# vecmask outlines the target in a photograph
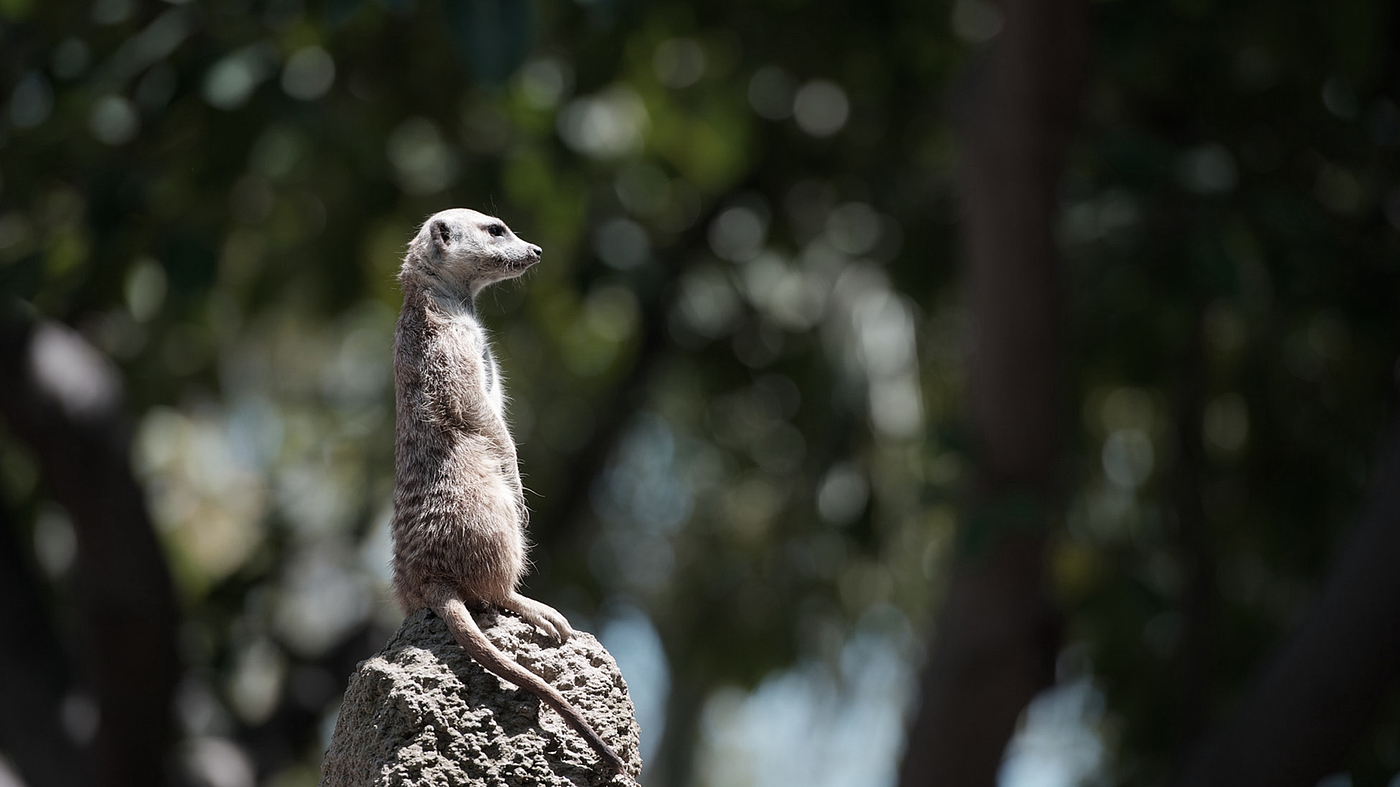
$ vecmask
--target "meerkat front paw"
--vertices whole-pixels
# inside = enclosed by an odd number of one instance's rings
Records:
[[[563,615],[551,607],[516,593],[501,606],[519,614],[521,618],[535,626],[560,643],[567,641],[573,634],[573,630]]]

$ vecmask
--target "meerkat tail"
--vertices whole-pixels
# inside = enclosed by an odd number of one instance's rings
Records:
[[[457,643],[475,660],[489,671],[529,691],[554,710],[597,752],[600,757],[620,773],[627,774],[626,765],[622,759],[592,728],[577,709],[556,689],[544,680],[498,650],[485,636],[460,598],[450,591],[429,594],[429,606],[447,625]]]

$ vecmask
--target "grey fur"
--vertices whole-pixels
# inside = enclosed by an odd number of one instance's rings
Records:
[[[496,649],[482,633],[467,608],[488,606],[510,610],[562,643],[574,633],[562,614],[517,592],[526,564],[528,511],[523,498],[515,445],[506,425],[502,380],[473,301],[486,285],[518,276],[541,259],[541,249],[520,239],[500,220],[468,209],[450,209],[431,216],[410,243],[399,277],[405,297],[395,339],[396,421],[396,481],[393,523],[395,596],[406,613],[426,607],[442,618],[466,653],[490,671],[532,692],[556,711],[616,770],[625,772],[623,762],[555,688]]]

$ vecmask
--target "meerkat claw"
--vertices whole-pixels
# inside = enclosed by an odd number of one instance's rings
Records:
[[[518,614],[525,620],[541,630],[561,644],[569,639],[574,633],[566,618],[555,609],[535,600],[517,594],[502,605]]]

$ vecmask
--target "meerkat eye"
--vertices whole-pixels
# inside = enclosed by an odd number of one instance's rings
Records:
[[[487,232],[494,237],[501,237],[505,235],[505,229],[503,225],[499,224],[492,224],[487,227]]]

